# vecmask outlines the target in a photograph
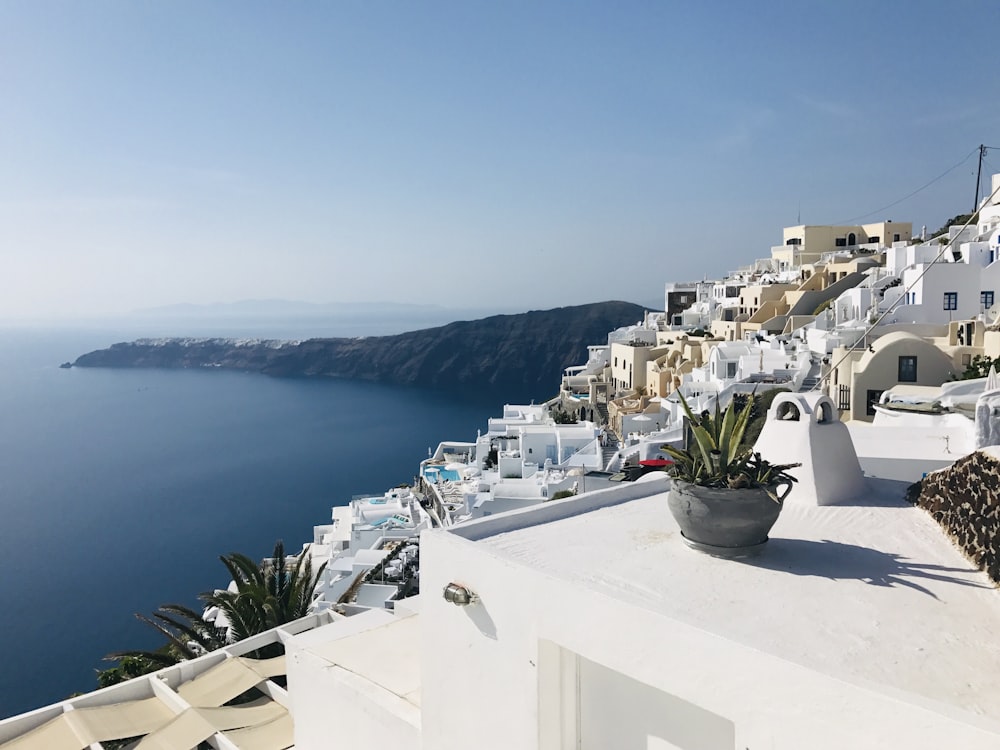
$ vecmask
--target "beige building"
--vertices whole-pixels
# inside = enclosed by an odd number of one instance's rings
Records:
[[[863,273],[875,267],[884,266],[884,254],[873,255],[869,254],[861,254],[843,258],[839,257],[802,266],[802,277],[804,282],[817,275],[821,276],[821,283],[817,286],[809,287],[817,290],[825,288],[855,273]]]
[[[671,341],[664,343],[665,352],[646,363],[646,391],[649,396],[665,397],[678,388],[681,384],[685,375],[690,374],[693,369],[705,365],[711,350],[721,342],[713,338],[691,336],[687,334],[674,335]]]
[[[639,342],[613,342],[610,348],[611,372],[611,391],[616,392],[644,389],[646,385],[646,366],[648,362],[666,353],[665,349],[649,343]]]
[[[939,386],[951,377],[957,376],[960,372],[952,356],[929,339],[904,331],[896,331],[874,340],[869,347],[849,351],[840,347],[831,354],[832,363],[840,363],[830,372],[829,393],[839,410],[843,420],[873,421],[874,407],[885,390],[901,384]]]
[[[745,286],[740,291],[738,308],[729,308],[732,313],[732,320],[717,320],[712,322],[711,329],[713,336],[730,341],[742,339],[745,332],[749,330],[757,331],[761,329],[763,323],[787,310],[782,301],[784,294],[797,288],[795,284],[755,284]]]
[[[741,340],[748,334],[763,331],[769,333],[790,333],[812,321],[818,309],[863,280],[866,271],[879,265],[878,257],[862,256],[835,262],[818,262],[803,266],[800,284],[748,285],[741,290],[738,307],[719,308],[718,318],[711,323],[711,332],[715,337],[729,341]]]
[[[829,375],[828,393],[837,405],[844,420],[853,419],[871,421],[874,415],[873,405],[885,390],[900,384],[939,386],[950,379],[960,377],[976,356],[1000,358],[1000,328],[988,326],[981,320],[963,320],[940,326],[908,326],[909,330],[897,330],[873,340],[869,348],[860,347],[848,355]],[[848,350],[841,348],[831,354],[831,363],[838,363]]]
[[[912,223],[886,221],[871,224],[847,226],[820,226],[802,225],[783,228],[783,244],[772,248],[772,258],[780,270],[786,270],[817,262],[824,253],[851,249],[863,245],[890,246],[895,242],[908,242],[912,237]]]

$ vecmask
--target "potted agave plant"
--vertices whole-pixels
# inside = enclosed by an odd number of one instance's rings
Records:
[[[683,395],[679,395],[692,429],[687,450],[666,446],[662,448],[675,460],[670,472],[673,484],[669,494],[669,508],[687,541],[697,547],[733,552],[765,543],[769,531],[776,521],[786,498],[796,479],[786,472],[802,464],[771,464],[742,442],[750,417],[754,396],[750,396],[738,413],[734,402],[722,413],[717,403],[714,414],[706,412],[700,417],[694,415]]]

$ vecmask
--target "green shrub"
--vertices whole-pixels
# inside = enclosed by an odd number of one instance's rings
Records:
[[[788,393],[788,389],[780,388],[769,390],[754,396],[751,409],[750,420],[744,432],[741,444],[746,447],[752,447],[758,438],[765,422],[767,413],[774,399],[781,393]],[[734,397],[737,401],[737,406],[741,408],[748,396],[744,394],[738,394]]]
[[[737,489],[746,488],[761,488],[779,504],[796,479],[786,471],[802,464],[773,464],[763,458],[744,442],[743,438],[756,400],[752,395],[744,398],[740,407],[734,398],[723,413],[716,400],[714,415],[706,411],[697,417],[691,410],[683,394],[679,394],[681,404],[687,417],[691,436],[687,450],[665,445],[660,448],[675,460],[669,471],[670,477],[702,487]],[[781,486],[786,488],[784,494],[778,494]]]
[[[813,316],[817,316],[824,311],[832,306],[834,300],[830,299],[825,301],[816,307],[812,313]]]
[[[988,356],[980,355],[975,355],[962,373],[959,379],[964,380],[988,377],[990,370],[995,366],[1000,372],[1000,357],[993,359]]]

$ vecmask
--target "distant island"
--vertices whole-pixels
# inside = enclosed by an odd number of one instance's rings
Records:
[[[586,346],[606,342],[609,330],[641,322],[647,308],[619,300],[508,315],[497,315],[394,335],[354,338],[320,338],[301,341],[207,338],[140,339],[84,354],[71,364],[75,367],[140,368],[217,368],[288,377],[332,377],[401,385],[464,390],[503,388],[505,393],[543,395],[556,393],[564,367],[584,362]]]

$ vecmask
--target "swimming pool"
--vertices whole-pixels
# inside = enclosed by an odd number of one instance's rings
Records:
[[[456,471],[440,467],[429,466],[424,468],[423,475],[428,482],[435,483],[439,481],[460,481],[462,476]]]

